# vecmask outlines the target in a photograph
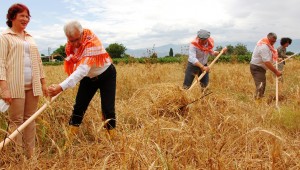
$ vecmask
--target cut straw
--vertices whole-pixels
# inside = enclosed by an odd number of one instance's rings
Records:
[[[5,137],[5,138],[0,144],[0,150],[3,150],[1,149],[5,147],[3,146],[5,146],[17,136],[20,132],[34,120],[48,107],[46,106],[48,106],[62,93],[60,93],[55,96],[51,98],[50,102],[47,102],[37,111],[28,119],[21,125],[12,133],[7,137]]]

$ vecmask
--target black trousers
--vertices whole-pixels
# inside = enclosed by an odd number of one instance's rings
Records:
[[[76,101],[74,105],[74,109],[69,122],[69,125],[78,126],[81,124],[85,113],[91,100],[99,88],[100,89],[101,105],[102,112],[104,120],[111,119],[105,126],[106,129],[112,129],[116,127],[115,105],[116,85],[116,69],[112,63],[105,72],[94,78],[84,77],[80,82],[80,83],[76,98]]]
[[[192,63],[188,62],[187,67],[185,72],[185,76],[183,86],[184,89],[189,89],[192,84],[195,77],[195,75],[201,76],[200,75],[202,74],[202,70],[198,67],[193,65]],[[200,86],[203,88],[207,87],[209,82],[209,74],[208,71],[200,81]],[[207,64],[203,65],[206,66],[207,66]]]

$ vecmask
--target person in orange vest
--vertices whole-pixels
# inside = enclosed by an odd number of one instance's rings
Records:
[[[65,60],[64,65],[65,72],[70,76],[59,84],[53,84],[48,87],[49,96],[54,96],[61,92],[73,87],[80,81],[73,112],[69,121],[71,135],[77,133],[79,127],[82,122],[85,113],[91,100],[99,88],[100,92],[102,115],[104,121],[107,121],[105,127],[110,137],[114,137],[116,124],[115,106],[116,84],[116,70],[108,53],[107,53],[100,40],[90,29],[82,28],[81,24],[77,21],[72,21],[65,24],[64,29],[65,34],[68,40],[65,49],[67,57]]]
[[[206,30],[202,29],[200,29],[197,33],[197,35],[195,39],[190,43],[189,50],[189,54],[187,67],[185,72],[185,76],[183,84],[183,88],[185,89],[189,89],[190,88],[195,77],[195,75],[199,75],[203,73],[202,72],[206,71],[207,72],[204,76],[200,81],[200,86],[201,84],[202,89],[204,89],[208,86],[209,80],[209,71],[210,69],[207,64],[208,62],[208,58],[211,54],[211,56],[216,56],[221,52],[215,51],[213,50],[214,46],[214,41],[212,37],[210,37],[210,32]],[[226,52],[227,48],[223,48],[224,52]]]
[[[264,95],[266,84],[266,70],[270,70],[271,71],[278,77],[282,75],[281,71],[277,70],[273,65],[273,61],[274,63],[278,58],[277,50],[275,49],[273,45],[275,44],[277,38],[276,34],[271,32],[265,37],[258,41],[252,54],[251,60],[250,63],[250,71],[254,81],[256,89],[254,97],[259,101]]]

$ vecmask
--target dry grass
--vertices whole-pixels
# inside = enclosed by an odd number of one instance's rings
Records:
[[[298,124],[300,120],[300,109],[299,72],[300,61],[287,62],[282,88],[279,93],[283,96],[280,102],[280,110],[276,109],[273,99],[275,92],[275,85],[272,76],[268,76],[266,99],[262,104],[256,104],[253,100],[254,83],[250,74],[248,64],[228,64],[216,63],[210,75],[210,84],[209,91],[214,92],[200,100],[202,94],[199,86],[195,86],[190,93],[181,89],[184,75],[184,66],[179,64],[147,64],[117,65],[117,99],[116,103],[117,115],[117,138],[111,141],[107,139],[102,125],[99,93],[96,94],[89,107],[77,138],[67,150],[63,150],[63,146],[66,140],[66,132],[68,120],[71,113],[77,89],[70,89],[66,91],[38,118],[37,153],[33,159],[27,160],[23,157],[12,152],[10,146],[1,151],[1,166],[6,169],[300,169],[300,128]],[[62,66],[47,66],[48,83],[58,83],[66,77],[62,70]],[[2,123],[5,115],[1,116]],[[46,101],[42,100],[41,105]]]

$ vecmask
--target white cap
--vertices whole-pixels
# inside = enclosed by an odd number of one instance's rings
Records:
[[[4,112],[8,110],[7,109],[9,108],[9,106],[4,100],[0,99],[0,112]]]

